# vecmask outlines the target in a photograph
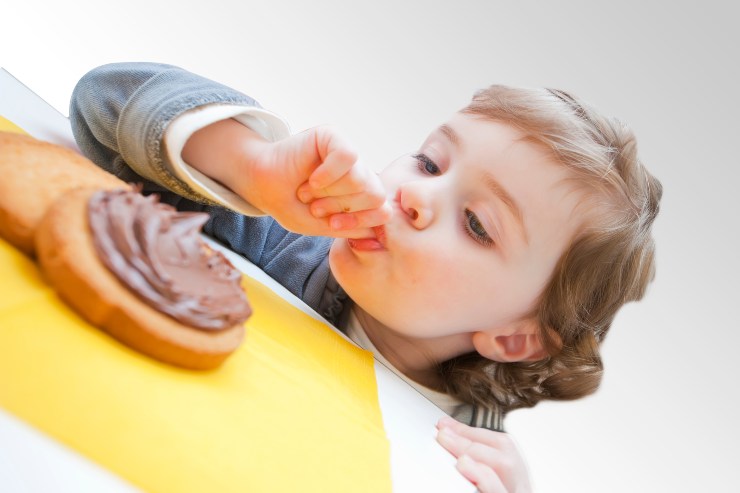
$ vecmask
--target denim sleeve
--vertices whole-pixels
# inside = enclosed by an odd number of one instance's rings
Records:
[[[256,101],[246,95],[215,82],[170,65],[151,63],[118,63],[101,66],[84,75],[74,89],[70,105],[70,117],[73,133],[81,150],[101,167],[123,178],[143,178],[190,199],[208,203],[209,201],[196,193],[185,183],[179,180],[168,171],[163,143],[164,132],[171,121],[186,111],[209,104],[229,104],[259,107]]]
[[[83,153],[99,166],[128,182],[143,184],[143,193],[159,193],[162,202],[169,203],[181,210],[202,211],[211,214],[202,231],[248,259],[324,316],[329,278],[328,252],[332,239],[304,236],[289,232],[270,217],[248,217],[214,204],[195,192],[168,171],[162,141],[167,125],[181,113],[207,104],[222,103],[257,106],[254,100],[230,88],[170,65],[150,63],[106,64],[87,73],[75,87],[70,105],[70,119],[76,141]],[[331,295],[343,297],[341,289]]]

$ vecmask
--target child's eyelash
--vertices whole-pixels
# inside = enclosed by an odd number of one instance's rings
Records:
[[[427,155],[420,153],[412,156],[417,162],[417,167],[421,172],[426,173],[432,175],[438,175],[440,172],[440,168]]]
[[[466,233],[477,242],[486,247],[489,247],[493,245],[493,240],[485,230],[475,213],[468,209],[465,209],[463,219],[463,227]]]
[[[462,223],[463,229],[472,239],[486,247],[493,245],[493,240],[485,230],[475,213],[465,208]],[[440,168],[429,157],[422,153],[411,156],[417,161],[417,168],[423,173],[436,176],[441,172]]]

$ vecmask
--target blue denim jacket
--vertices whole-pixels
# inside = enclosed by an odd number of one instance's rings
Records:
[[[203,211],[211,214],[202,231],[255,264],[337,327],[343,326],[350,304],[348,297],[331,275],[328,262],[328,251],[333,239],[300,235],[287,231],[271,218],[245,216],[213,203],[174,176],[167,168],[163,137],[169,123],[184,112],[208,104],[223,103],[248,107],[260,107],[253,99],[230,88],[170,65],[147,63],[122,63],[102,66],[87,73],[75,86],[70,105],[70,118],[74,136],[82,152],[99,166],[127,182],[143,184],[143,193],[158,193],[162,201],[184,211]]]

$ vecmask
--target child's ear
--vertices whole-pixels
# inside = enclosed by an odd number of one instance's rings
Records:
[[[478,353],[488,359],[499,362],[536,361],[546,357],[547,353],[542,346],[539,335],[539,325],[533,318],[506,329],[496,329],[477,332],[473,336],[473,345]]]

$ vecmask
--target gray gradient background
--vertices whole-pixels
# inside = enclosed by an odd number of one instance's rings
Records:
[[[738,164],[738,61],[737,8],[730,2],[707,1],[698,6],[683,2],[523,2],[370,2],[312,1],[257,2],[233,0],[158,2],[153,0],[44,2],[28,0],[4,5],[0,21],[0,64],[65,114],[74,83],[91,67],[112,61],[149,60],[173,63],[241,89],[290,121],[295,131],[326,122],[339,126],[360,151],[361,157],[378,168],[419,145],[425,134],[466,103],[473,91],[494,82],[565,88],[630,124],[638,134],[642,158],[666,188],[655,232],[659,249],[657,278],[644,302],[624,308],[604,345],[605,379],[597,394],[576,403],[546,403],[511,415],[507,424],[527,457],[538,492],[697,491],[734,491],[739,447],[736,359],[740,325],[735,314],[738,304]]]

